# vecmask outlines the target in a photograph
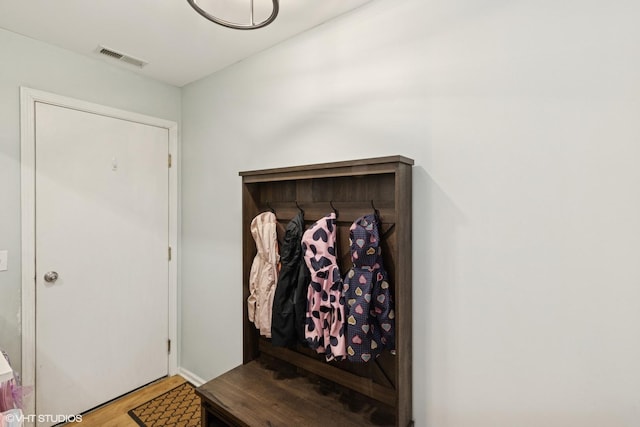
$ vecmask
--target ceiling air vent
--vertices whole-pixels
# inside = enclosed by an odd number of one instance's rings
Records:
[[[142,60],[110,49],[103,46],[98,46],[97,52],[108,57],[124,62],[141,68],[148,64],[148,62]]]

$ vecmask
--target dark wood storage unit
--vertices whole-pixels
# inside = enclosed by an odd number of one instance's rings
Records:
[[[218,426],[346,426],[391,425],[404,427],[412,425],[412,265],[411,256],[412,170],[413,160],[400,156],[388,157],[245,172],[241,172],[243,209],[243,364],[198,388],[202,401],[203,427]],[[259,213],[273,207],[282,229],[299,212],[296,203],[305,210],[305,221],[307,226],[331,212],[331,203],[338,211],[338,265],[343,276],[351,266],[349,243],[349,227],[356,218],[373,211],[372,203],[380,213],[383,257],[395,301],[396,325],[396,353],[385,352],[369,363],[325,362],[324,357],[305,347],[289,348],[273,347],[269,339],[261,337],[247,315],[248,281],[256,247],[250,232],[250,221]]]

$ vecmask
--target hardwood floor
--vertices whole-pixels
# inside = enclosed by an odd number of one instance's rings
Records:
[[[130,410],[178,386],[187,381],[180,376],[173,376],[153,383],[143,388],[122,397],[104,406],[83,415],[81,427],[136,427],[139,425],[126,413]],[[67,424],[65,426],[76,426],[79,424]]]

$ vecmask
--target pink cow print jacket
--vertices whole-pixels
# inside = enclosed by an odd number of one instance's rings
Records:
[[[327,361],[340,360],[346,357],[346,341],[344,324],[345,316],[344,299],[342,294],[343,284],[336,257],[336,213],[331,213],[313,224],[302,236],[302,248],[305,262],[311,272],[311,281],[308,288],[305,334],[308,345],[319,353],[325,355]]]

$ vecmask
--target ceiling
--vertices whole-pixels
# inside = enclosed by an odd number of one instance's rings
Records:
[[[0,27],[39,40],[85,55],[104,60],[176,86],[182,86],[205,76],[364,4],[371,0],[280,0],[280,12],[275,22],[265,28],[247,31],[229,29],[213,23],[202,17],[184,0],[0,0]],[[228,20],[241,20],[249,14],[250,0],[199,0],[198,4]],[[97,53],[99,45],[109,49],[148,62],[141,68]],[[271,0],[255,0],[256,21],[263,20],[271,11]]]

